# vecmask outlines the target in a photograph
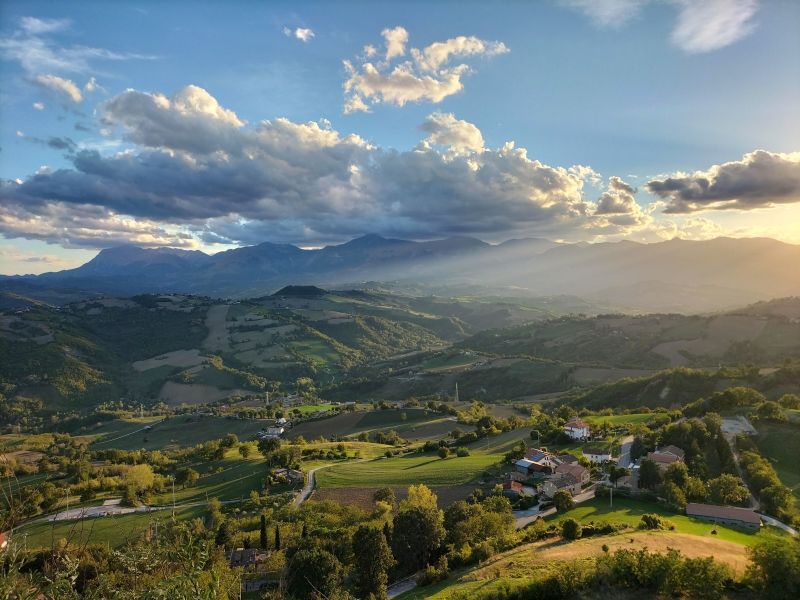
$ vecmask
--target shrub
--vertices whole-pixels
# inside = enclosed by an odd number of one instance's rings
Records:
[[[466,457],[470,455],[469,449],[465,447],[462,446],[458,448],[457,447],[456,454],[458,457]]]
[[[669,521],[654,513],[643,514],[638,525],[638,529],[655,530],[660,530],[674,528],[674,525]]]
[[[582,527],[575,519],[569,518],[562,522],[561,528],[562,536],[566,539],[571,540],[575,540],[580,538],[582,534]]]

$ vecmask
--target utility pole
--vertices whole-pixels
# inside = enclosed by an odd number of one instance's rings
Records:
[[[610,508],[613,508],[613,485],[609,488],[610,492]]]
[[[172,516],[174,522],[175,516],[175,477],[174,475],[170,475],[170,477],[172,485]]]
[[[459,403],[459,397],[458,384],[456,381],[455,386],[455,397],[454,399],[455,403]]]

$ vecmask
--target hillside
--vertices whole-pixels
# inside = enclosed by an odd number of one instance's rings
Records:
[[[367,235],[342,244],[307,250],[286,244],[264,243],[208,255],[201,252],[162,248],[149,250],[126,245],[101,251],[94,259],[75,269],[22,278],[26,282],[120,295],[161,292],[176,292],[241,298],[262,296],[290,284],[335,287],[369,280],[414,285],[479,286],[518,290],[518,295],[572,295],[585,298],[593,303],[614,306],[626,311],[687,313],[728,309],[771,298],[800,294],[800,247],[770,239],[716,239],[704,241],[675,240],[649,244],[630,242],[579,244],[556,243],[539,239],[511,240],[495,246],[467,236],[420,242]]]

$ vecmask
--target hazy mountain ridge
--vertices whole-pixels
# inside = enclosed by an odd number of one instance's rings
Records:
[[[367,235],[343,244],[308,250],[285,244],[264,243],[208,255],[201,252],[170,249],[148,249],[126,246],[101,251],[94,259],[75,269],[13,279],[116,294],[171,291],[223,297],[251,297],[270,293],[288,284],[312,284],[326,286],[365,280],[457,285],[516,286],[522,295],[569,294],[634,311],[699,312],[729,309],[759,301],[800,294],[800,247],[766,238],[733,239],[721,238],[704,241],[674,240],[650,244],[629,241],[588,244],[567,244],[538,239],[511,240],[494,246],[468,236],[418,242]]]

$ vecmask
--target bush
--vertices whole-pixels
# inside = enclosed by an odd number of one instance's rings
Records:
[[[651,530],[655,530],[674,529],[674,525],[669,521],[654,513],[643,514],[638,525],[638,529]]]
[[[458,457],[466,457],[470,455],[469,449],[465,447],[462,446],[458,448],[457,447],[456,454]]]
[[[566,539],[571,540],[575,540],[580,538],[582,534],[582,528],[580,524],[574,518],[569,518],[562,522],[561,528],[562,536]]]

